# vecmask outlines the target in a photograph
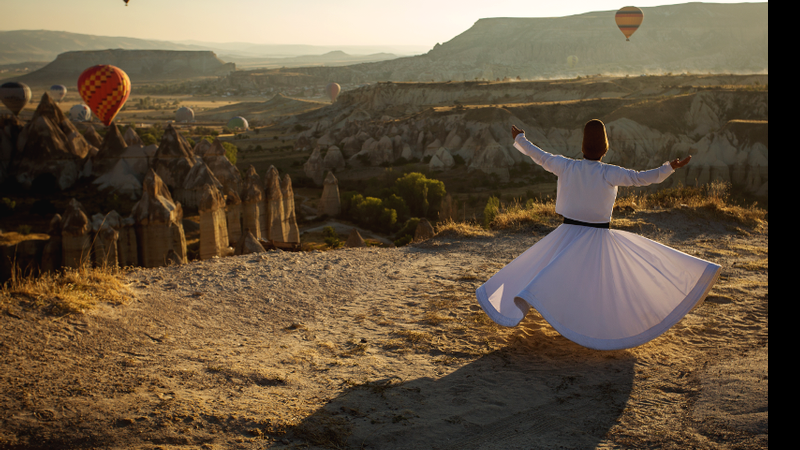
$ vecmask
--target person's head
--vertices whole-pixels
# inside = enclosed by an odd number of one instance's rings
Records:
[[[608,142],[604,123],[598,119],[592,119],[585,124],[582,146],[582,152],[585,159],[594,160],[598,161],[604,156],[608,149]]]

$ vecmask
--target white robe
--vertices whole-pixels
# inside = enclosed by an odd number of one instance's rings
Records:
[[[649,341],[663,333],[704,300],[720,273],[720,265],[696,258],[635,234],[624,231],[563,224],[502,269],[478,289],[476,294],[481,306],[491,319],[502,326],[517,326],[532,305],[564,337],[589,348],[608,350],[633,347]],[[555,211],[567,218],[590,223],[609,223],[618,186],[643,186],[664,181],[673,171],[668,162],[656,169],[640,172],[589,160],[575,160],[545,152],[529,142],[521,133],[515,140],[514,147],[559,177]]]

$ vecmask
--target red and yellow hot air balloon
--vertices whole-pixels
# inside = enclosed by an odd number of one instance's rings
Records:
[[[616,24],[625,36],[627,42],[631,36],[638,28],[642,22],[643,18],[643,12],[639,8],[632,6],[626,6],[617,11],[615,18]]]
[[[78,79],[78,92],[97,118],[107,126],[111,123],[128,98],[131,90],[131,82],[126,73],[117,67],[109,65],[98,65],[86,69]]]

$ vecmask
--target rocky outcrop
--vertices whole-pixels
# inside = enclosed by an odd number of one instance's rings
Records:
[[[230,245],[235,245],[240,239],[243,233],[242,220],[242,203],[240,198],[236,192],[229,190],[226,196],[226,220]]]
[[[366,243],[356,228],[352,228],[344,245],[345,247],[350,248],[355,248],[366,247]]]
[[[300,235],[296,217],[294,197],[291,178],[289,174],[285,174],[282,179],[280,184],[284,208],[284,218],[285,242],[290,243],[300,243]]]
[[[12,156],[13,163],[8,172],[13,172],[18,182],[25,188],[30,188],[38,178],[48,189],[51,185],[62,190],[71,187],[77,180],[85,159],[89,153],[91,147],[48,94],[44,94],[32,118],[23,128],[17,137],[16,154]]]
[[[264,213],[264,195],[261,186],[261,180],[252,164],[245,175],[245,184],[242,195],[242,229],[249,229],[256,239],[262,239],[261,228],[262,230],[262,221],[261,217]]]
[[[242,189],[242,179],[238,169],[228,159],[225,155],[225,150],[220,141],[216,137],[211,145],[201,147],[201,143],[196,146],[196,152],[202,152],[202,154],[198,154],[216,178],[222,185],[221,192],[235,191],[238,195]],[[208,142],[203,139],[201,142]]]
[[[90,237],[91,225],[89,219],[80,202],[73,198],[69,203],[61,221],[62,251],[62,265],[65,267],[78,268],[91,263],[91,235]]]
[[[229,241],[225,211],[226,202],[224,197],[214,185],[206,184],[204,187],[204,193],[198,208],[200,215],[200,259],[210,259],[214,257],[219,257],[232,253],[228,251]]]
[[[86,68],[99,64],[110,64],[124,70],[134,84],[141,81],[228,75],[235,70],[235,64],[222,62],[212,51],[131,50],[111,49],[109,50],[83,51],[72,51],[59,54],[53,62],[23,77],[26,82],[68,83],[72,84]]]
[[[188,174],[196,162],[189,142],[169,124],[166,129],[156,152],[151,163],[151,167],[167,186],[173,189],[182,188]]]
[[[325,215],[333,217],[338,216],[341,212],[341,204],[338,186],[338,181],[332,172],[329,172],[325,179],[322,196],[318,204],[317,212],[320,216]]]
[[[289,242],[285,208],[280,183],[280,177],[278,171],[274,166],[270,166],[264,179],[265,205],[265,213],[262,217],[262,239],[277,242]]]
[[[603,161],[638,170],[650,169],[676,157],[691,154],[695,156],[691,166],[659,186],[666,187],[676,183],[701,184],[715,179],[729,181],[735,186],[752,193],[763,192],[768,186],[768,149],[767,145],[768,105],[767,76],[713,76],[688,75],[665,77],[609,78],[582,80],[494,83],[382,83],[346,92],[326,114],[309,115],[308,129],[298,134],[310,146],[317,145],[314,136],[325,136],[327,141],[340,143],[351,164],[386,165],[422,160],[433,171],[448,171],[463,164],[471,171],[480,171],[507,182],[513,169],[521,166],[537,174],[543,170],[514,148],[510,130],[512,124],[524,129],[527,138],[549,152],[575,158],[581,158],[582,129],[587,118],[601,118],[608,127],[610,149]],[[354,126],[344,120],[350,112],[362,108],[373,108],[385,114],[396,114],[397,119],[367,121]],[[480,103],[504,100],[515,104],[460,107],[446,105],[453,97]],[[314,153],[307,163],[316,178],[320,176],[319,154]],[[716,86],[740,85],[748,89],[698,88],[703,85]],[[580,101],[558,104],[555,99]],[[437,106],[436,112],[424,107]],[[391,105],[403,105],[402,111]]]
[[[248,228],[241,237],[237,243],[235,248],[234,255],[244,255],[254,253],[262,253],[266,252],[266,251],[259,241]]]
[[[155,171],[151,169],[144,181],[142,198],[135,205],[132,211],[132,215],[135,222],[136,236],[138,244],[139,263],[144,267],[159,267],[167,265],[171,259],[186,262],[186,242],[182,224],[183,212],[181,204],[173,200],[167,187]]]
[[[205,186],[210,185],[221,191],[224,187],[211,170],[199,157],[195,163],[186,175],[182,185],[174,190],[176,200],[190,208],[198,208],[206,191]]]
[[[305,175],[311,179],[317,186],[322,185],[324,170],[323,161],[321,155],[321,151],[319,147],[315,147],[311,155],[303,167]]]

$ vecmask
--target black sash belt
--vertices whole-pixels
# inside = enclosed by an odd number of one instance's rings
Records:
[[[589,223],[575,220],[564,217],[563,224],[583,226],[597,228],[602,228],[609,229],[610,227],[610,222],[602,223]]]

